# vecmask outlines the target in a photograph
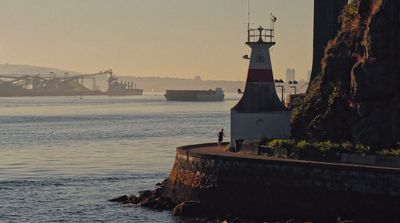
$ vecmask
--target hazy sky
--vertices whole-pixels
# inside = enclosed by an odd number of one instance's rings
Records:
[[[242,59],[242,55],[250,53],[246,45],[247,0],[1,0],[0,13],[0,63],[25,64],[54,67],[90,73],[111,68],[118,74],[141,76],[167,76],[189,78],[199,75],[204,79],[245,80],[248,61]],[[266,25],[269,13],[274,13],[278,19],[276,26],[276,38],[277,44],[272,51],[272,61],[276,78],[283,78],[286,68],[294,67],[300,80],[311,67],[313,4],[313,0],[251,0],[252,26]]]

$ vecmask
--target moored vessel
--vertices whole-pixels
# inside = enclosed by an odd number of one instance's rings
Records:
[[[223,91],[222,88],[216,88],[215,90],[209,89],[211,90],[166,90],[166,94],[164,95],[168,102],[169,101],[198,101],[202,102],[211,101],[223,101],[225,96]]]
[[[108,79],[108,86],[107,95],[112,96],[128,96],[139,95],[143,95],[143,89],[140,89],[136,88],[136,84],[132,82],[126,81],[122,82],[122,81],[119,82],[117,77],[110,73],[110,77]]]

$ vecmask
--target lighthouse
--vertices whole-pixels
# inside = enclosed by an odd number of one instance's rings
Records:
[[[248,28],[248,36],[246,44],[251,48],[251,53],[250,57],[244,56],[245,59],[249,59],[249,66],[245,90],[241,99],[231,110],[231,148],[236,149],[239,144],[246,140],[257,140],[263,138],[286,138],[290,137],[290,112],[279,99],[275,89],[275,84],[271,62],[270,53],[270,48],[275,45],[274,38],[274,23],[277,19],[271,15],[271,26],[268,30],[260,26],[257,30]]]

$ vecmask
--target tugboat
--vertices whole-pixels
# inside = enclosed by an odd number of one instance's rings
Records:
[[[143,95],[143,89],[140,89],[136,88],[136,84],[132,82],[126,81],[122,82],[118,82],[118,78],[111,73],[110,72],[110,76],[108,79],[108,88],[107,95],[112,96],[128,96],[139,95]]]
[[[166,90],[166,94],[164,95],[168,102],[169,101],[189,101],[206,102],[219,101],[223,101],[225,96],[223,91],[222,88],[216,88],[216,90],[211,90],[213,89],[207,90]]]

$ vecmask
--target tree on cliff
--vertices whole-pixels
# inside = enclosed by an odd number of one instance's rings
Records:
[[[349,141],[371,145],[379,147],[398,146],[400,139],[400,21],[400,0],[354,0],[344,9],[340,18],[341,24],[341,29],[337,35],[328,45],[325,50],[325,55],[322,61],[322,72],[311,84],[303,104],[295,109],[292,116],[293,134],[295,138],[341,141]]]

